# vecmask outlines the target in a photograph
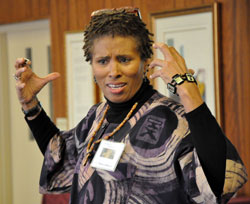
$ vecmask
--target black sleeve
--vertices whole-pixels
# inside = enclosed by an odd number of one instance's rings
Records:
[[[44,156],[45,151],[50,140],[55,134],[59,132],[59,130],[55,125],[50,119],[47,115],[43,109],[42,110],[38,116],[34,119],[32,120],[28,120],[25,116],[25,119],[30,128],[37,143],[40,149]]]
[[[193,144],[195,147],[202,166],[203,168],[209,184],[212,190],[217,197],[220,197],[223,191],[224,182],[225,178],[226,152],[226,143],[225,136],[222,131],[216,120],[213,116],[205,103],[196,109],[185,115],[189,124]]]

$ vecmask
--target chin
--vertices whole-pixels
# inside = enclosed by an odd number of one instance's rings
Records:
[[[114,103],[122,103],[127,101],[130,99],[127,99],[119,97],[115,97],[111,96],[113,97],[106,97],[108,100]]]
[[[126,101],[127,100],[117,99],[112,99],[114,98],[108,100],[114,103],[122,103]]]

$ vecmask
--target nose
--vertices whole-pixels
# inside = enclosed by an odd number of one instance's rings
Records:
[[[112,78],[119,78],[121,75],[119,65],[117,62],[113,61],[111,61],[109,65],[109,77]]]

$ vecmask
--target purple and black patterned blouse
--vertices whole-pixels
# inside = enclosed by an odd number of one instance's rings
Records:
[[[103,203],[116,204],[120,203],[157,204],[168,203],[172,204],[201,203],[207,204],[212,203],[223,203],[229,200],[233,195],[247,180],[245,168],[233,145],[225,138],[226,149],[225,158],[225,173],[222,177],[224,185],[219,196],[215,188],[218,179],[213,174],[213,166],[216,170],[210,155],[210,164],[206,160],[206,155],[200,145],[196,145],[195,137],[205,139],[214,134],[221,134],[216,121],[211,114],[205,103],[189,114],[185,114],[183,106],[157,92],[152,95],[114,136],[111,140],[123,142],[126,146],[116,170],[111,172],[90,167],[91,159],[85,167],[82,162],[86,154],[87,144],[102,116],[107,103],[96,104],[92,107],[85,118],[73,129],[69,131],[58,131],[53,125],[41,125],[44,132],[39,134],[40,139],[35,136],[42,151],[42,140],[46,140],[46,137],[40,138],[45,133],[57,132],[48,142],[44,156],[44,161],[40,181],[40,193],[56,193],[71,192],[71,204],[99,204]],[[96,137],[100,138],[110,133],[119,124],[105,120]],[[45,111],[33,121],[28,121],[34,135],[38,132],[34,124],[45,118]],[[209,148],[214,148],[212,144],[208,144]]]

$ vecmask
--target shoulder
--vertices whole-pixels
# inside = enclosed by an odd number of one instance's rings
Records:
[[[151,97],[154,98],[150,108],[149,115],[153,115],[161,118],[164,119],[165,123],[164,124],[171,133],[171,137],[174,137],[180,141],[187,136],[190,132],[189,126],[185,116],[186,114],[183,105],[176,101],[159,93],[160,92],[157,92]]]
[[[91,120],[90,119],[95,117],[96,113],[97,110],[100,105],[100,103],[93,105],[89,110],[86,116],[81,120],[77,126],[77,127],[80,126],[82,125],[80,124],[86,123],[87,120]]]
[[[79,135],[87,134],[93,123],[97,116],[101,110],[103,106],[103,103],[99,103],[94,105],[89,109],[89,110],[87,114],[78,124],[75,128],[76,135],[81,136]]]
[[[182,105],[178,103],[173,100],[166,97],[157,92],[147,101],[146,110],[140,116],[136,122],[133,128],[130,132],[130,142],[129,144],[133,146],[137,153],[144,157],[151,157],[159,155],[165,155],[166,157],[175,152],[178,146],[182,141],[189,133],[189,129],[188,124],[184,116],[183,117],[184,111]]]
[[[143,135],[143,141],[148,141],[145,137],[150,135],[150,138],[159,138],[154,141],[159,141],[159,145],[165,142],[160,141],[161,136],[164,141],[168,138],[173,137],[176,139],[180,140],[188,134],[189,130],[188,124],[184,115],[185,114],[183,106],[177,102],[163,95],[158,92],[156,92],[147,102],[145,110],[139,114],[135,123],[134,134],[138,136]]]
[[[183,105],[176,101],[168,97],[163,95],[157,91],[156,92],[151,98],[151,103],[149,107],[150,110],[159,111],[169,112],[169,114],[173,114],[179,117],[183,117],[184,119],[185,111]]]

